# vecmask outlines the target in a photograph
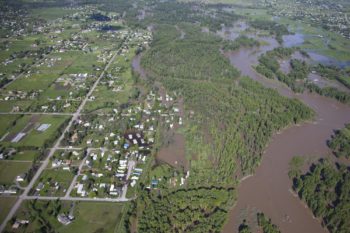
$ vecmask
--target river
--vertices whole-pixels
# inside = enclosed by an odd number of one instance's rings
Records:
[[[261,211],[271,218],[273,223],[277,225],[283,233],[295,233],[299,232],[316,233],[328,232],[328,230],[322,227],[320,220],[314,218],[309,208],[291,191],[292,183],[288,176],[288,163],[294,155],[307,156],[323,157],[327,156],[335,160],[325,142],[333,135],[333,130],[342,128],[344,124],[350,122],[350,107],[331,99],[320,96],[315,94],[307,93],[297,95],[292,92],[283,84],[274,80],[270,80],[263,77],[255,72],[251,65],[257,64],[257,58],[260,54],[265,52],[274,48],[277,44],[272,38],[265,38],[269,45],[260,47],[259,49],[244,49],[226,54],[234,66],[240,70],[242,74],[248,76],[264,85],[264,86],[276,89],[281,95],[297,98],[315,111],[316,115],[314,121],[293,126],[278,133],[273,136],[264,153],[261,164],[256,170],[255,174],[241,182],[238,188],[238,199],[236,204],[230,213],[228,222],[224,227],[223,233],[229,233],[238,232],[238,228],[244,218],[251,222],[255,213]]]

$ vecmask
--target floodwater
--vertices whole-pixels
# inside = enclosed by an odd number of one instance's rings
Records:
[[[157,155],[157,159],[170,165],[174,167],[180,168],[184,168],[186,172],[187,170],[188,172],[188,164],[187,160],[185,156],[185,139],[183,135],[179,133],[173,133],[175,134],[171,137],[169,145],[163,146],[161,148],[158,154]]]
[[[277,225],[283,233],[294,233],[298,232],[317,233],[328,232],[328,230],[322,227],[320,220],[314,218],[309,208],[291,191],[292,183],[288,176],[288,164],[292,157],[297,155],[323,157],[328,156],[332,159],[335,160],[326,144],[327,141],[333,133],[333,130],[343,128],[344,124],[350,122],[350,107],[342,104],[334,100],[314,94],[306,93],[297,95],[290,91],[285,85],[274,80],[270,80],[261,76],[254,71],[251,65],[257,64],[257,56],[278,45],[272,39],[267,40],[271,43],[267,46],[263,46],[259,49],[244,49],[226,54],[229,58],[232,64],[240,70],[242,74],[250,77],[265,86],[275,89],[281,94],[285,96],[297,98],[315,111],[316,115],[313,121],[290,127],[274,135],[271,140],[264,153],[261,164],[256,170],[255,174],[241,182],[238,188],[238,199],[236,204],[230,213],[228,223],[224,226],[223,233],[229,233],[238,232],[238,228],[244,218],[253,223],[253,215],[246,214],[252,211],[261,211],[271,218],[273,223]]]
[[[336,67],[344,68],[348,66],[350,66],[350,61],[340,61],[336,59],[326,56],[325,56],[313,51],[308,51],[308,53],[311,59],[312,60],[325,65],[338,66]]]
[[[308,76],[308,81],[312,82],[313,83],[322,88],[327,87],[332,87],[336,88],[341,91],[345,92],[350,93],[350,89],[345,86],[337,81],[335,80],[330,80],[319,75],[315,73],[310,73]]]
[[[139,54],[135,56],[132,61],[132,66],[133,70],[139,74],[142,79],[145,79],[146,77],[146,71],[142,68],[140,64],[141,60],[141,54]]]
[[[281,38],[283,38],[283,46],[286,47],[290,48],[291,47],[296,47],[302,45],[304,42],[304,35],[300,33],[297,33],[289,35],[285,35]]]

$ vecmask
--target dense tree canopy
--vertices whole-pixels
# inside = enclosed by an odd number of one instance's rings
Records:
[[[190,161],[190,175],[186,183],[186,188],[179,190],[170,191],[166,189],[160,189],[156,192],[144,189],[139,199],[136,203],[134,214],[138,220],[139,232],[220,232],[226,217],[226,213],[232,205],[235,187],[239,177],[253,172],[254,168],[259,164],[263,150],[272,134],[276,131],[290,124],[299,122],[312,116],[313,112],[297,100],[282,97],[274,90],[265,88],[248,78],[240,78],[239,73],[220,52],[224,41],[216,36],[201,32],[199,27],[187,24],[180,24],[176,27],[169,25],[157,25],[152,47],[143,54],[141,63],[148,73],[149,80],[162,84],[167,90],[183,97],[187,121],[184,131],[186,142],[186,156]],[[186,36],[181,37],[181,30]]]
[[[349,232],[350,226],[350,175],[349,168],[343,165],[336,167],[330,162],[326,160],[322,160],[318,163],[313,165],[308,173],[294,177],[294,189],[299,195],[302,200],[304,200],[311,209],[316,217],[322,218],[326,226],[331,232],[344,233]]]
[[[334,136],[329,142],[329,147],[333,150],[334,154],[338,157],[343,157],[350,158],[350,124],[347,124],[344,128],[338,131],[336,131]]]

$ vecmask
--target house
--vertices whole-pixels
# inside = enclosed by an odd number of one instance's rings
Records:
[[[130,183],[131,187],[134,187],[136,184],[136,180],[134,180]]]
[[[84,189],[84,185],[82,184],[78,184],[77,189],[77,194],[80,194],[82,196],[86,196],[86,191]]]
[[[157,179],[153,179],[151,182],[151,184],[153,188],[157,187],[157,186],[159,182]]]
[[[52,160],[52,166],[53,168],[58,167],[62,164],[62,161],[57,159],[56,158],[53,162]]]
[[[17,220],[17,218],[15,222],[12,226],[12,229],[17,229],[22,225],[28,224],[29,222],[29,220]]]
[[[60,214],[57,216],[57,220],[64,225],[67,225],[71,223],[71,220],[64,214]]]
[[[115,196],[119,195],[119,193],[117,188],[113,183],[110,187],[109,194]]]
[[[44,187],[44,185],[41,181],[36,188],[36,191],[40,192]]]
[[[21,174],[16,177],[16,181],[19,182],[23,182],[26,177],[26,174],[24,173],[22,174]]]

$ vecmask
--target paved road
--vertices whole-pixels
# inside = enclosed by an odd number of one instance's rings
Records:
[[[131,175],[131,173],[134,168],[136,163],[134,162],[136,161],[130,160],[128,163],[128,170],[126,180],[130,180],[129,179]],[[126,199],[127,190],[128,186],[127,182],[123,187],[122,192],[123,190],[121,197],[121,199]]]
[[[67,116],[71,116],[75,115],[75,113],[71,113],[57,112],[0,112],[0,115],[50,115]],[[79,113],[79,115],[89,115],[106,116],[113,116],[116,114],[112,113],[96,113],[98,114],[90,113]]]
[[[57,197],[39,196],[28,196],[23,199],[28,200],[36,200],[34,199],[41,200],[56,200],[58,199],[64,201],[88,201],[95,202],[93,201],[104,202],[126,202],[131,200],[132,199],[122,198],[123,197],[117,198],[95,198],[71,197]]]
[[[118,50],[110,60],[98,78],[90,89],[88,93],[82,102],[64,130],[54,145],[54,146],[50,151],[47,157],[43,162],[34,176],[31,181],[26,188],[23,193],[18,199],[9,212],[7,216],[1,224],[0,228],[0,232],[3,232],[5,228],[8,221],[14,216],[21,204],[23,200],[28,199],[28,194],[38,179],[40,175],[43,171],[48,165],[52,156],[59,147],[63,139],[66,132],[68,132],[72,125],[78,118],[85,105],[102,78],[118,54]],[[62,200],[75,200],[75,198],[68,198]],[[97,200],[99,199],[95,199],[95,201]]]
[[[73,113],[69,113],[53,112],[0,112],[0,115],[54,115],[67,116],[71,116],[75,114]]]
[[[89,148],[87,151],[87,154],[81,162],[78,169],[78,172],[74,177],[67,191],[66,190],[65,198],[69,198],[70,196],[70,194],[73,189],[75,184],[78,177],[81,173],[82,168],[84,165],[86,160],[90,155],[92,149],[93,151],[93,148]]]

